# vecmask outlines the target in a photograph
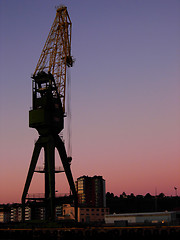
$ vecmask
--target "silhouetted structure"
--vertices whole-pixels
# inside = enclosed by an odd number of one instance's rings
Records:
[[[64,129],[65,105],[66,75],[66,67],[72,67],[73,61],[71,54],[71,22],[66,7],[63,6],[59,8],[58,7],[55,19],[47,39],[39,60],[32,78],[33,80],[33,108],[29,113],[29,126],[36,129],[39,133],[39,137],[35,145],[22,197],[22,218],[25,219],[25,206],[26,198],[33,175],[36,170],[35,169],[41,149],[44,149],[45,156],[43,173],[45,174],[45,195],[46,215],[46,219],[55,220],[55,148],[58,150],[67,179],[74,198],[75,211],[75,215],[77,215],[77,200],[75,187],[70,167],[70,165],[72,158],[67,155],[64,144],[58,134]]]

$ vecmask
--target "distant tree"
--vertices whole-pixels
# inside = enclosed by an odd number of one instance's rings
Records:
[[[134,199],[135,197],[136,196],[132,193],[129,195],[129,199]]]
[[[114,194],[109,192],[106,193],[106,198],[114,198]]]
[[[152,195],[149,193],[147,193],[144,198],[147,199],[152,199]]]
[[[107,192],[106,194],[106,198],[109,198],[110,196],[110,192]]]
[[[121,194],[123,198],[127,198],[127,196],[125,192],[124,192]]]
[[[142,195],[137,195],[136,198],[139,199],[144,199],[144,196]]]
[[[164,198],[165,196],[165,194],[164,193],[160,193],[158,196],[158,198]]]

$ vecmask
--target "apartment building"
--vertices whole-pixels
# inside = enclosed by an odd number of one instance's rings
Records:
[[[0,223],[6,223],[10,221],[10,208],[9,210],[8,206],[1,205],[0,208]]]
[[[103,176],[96,176],[90,177],[86,176],[82,176],[78,178],[76,182],[76,187],[78,198],[78,202],[79,206],[84,207],[102,207],[102,208],[106,207],[105,188],[105,180],[101,177]]]
[[[13,222],[18,222],[22,221],[22,208],[20,204],[14,204],[11,206],[10,215],[10,221]]]

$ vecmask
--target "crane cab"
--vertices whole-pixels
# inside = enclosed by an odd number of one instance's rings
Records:
[[[37,129],[40,135],[45,135],[50,133],[54,134],[52,133],[58,134],[64,127],[64,114],[60,97],[57,90],[53,75],[50,73],[46,73],[42,71],[37,74],[37,75],[32,77],[33,79],[33,109],[29,111],[29,127]]]

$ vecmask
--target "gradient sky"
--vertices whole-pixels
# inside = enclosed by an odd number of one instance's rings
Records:
[[[31,74],[33,73],[56,13],[55,7],[62,3],[66,5],[73,25],[72,38],[72,54],[77,61],[71,71],[72,85],[71,89],[72,109],[72,149],[73,155],[72,170],[75,181],[80,175],[102,175],[106,181],[106,190],[118,195],[124,192],[144,195],[149,192],[153,195],[162,192],[167,195],[175,195],[174,187],[177,186],[180,195],[180,13],[180,0],[67,0],[62,1],[56,0],[0,0],[0,203],[20,202],[21,197],[34,146],[34,142],[38,137],[37,131],[28,127],[28,113],[31,106]],[[43,175],[35,173],[29,193],[44,192]],[[62,172],[56,178],[56,189],[61,194],[69,191],[65,176]],[[44,160],[41,154],[39,164]],[[56,166],[61,162],[56,159]]]

